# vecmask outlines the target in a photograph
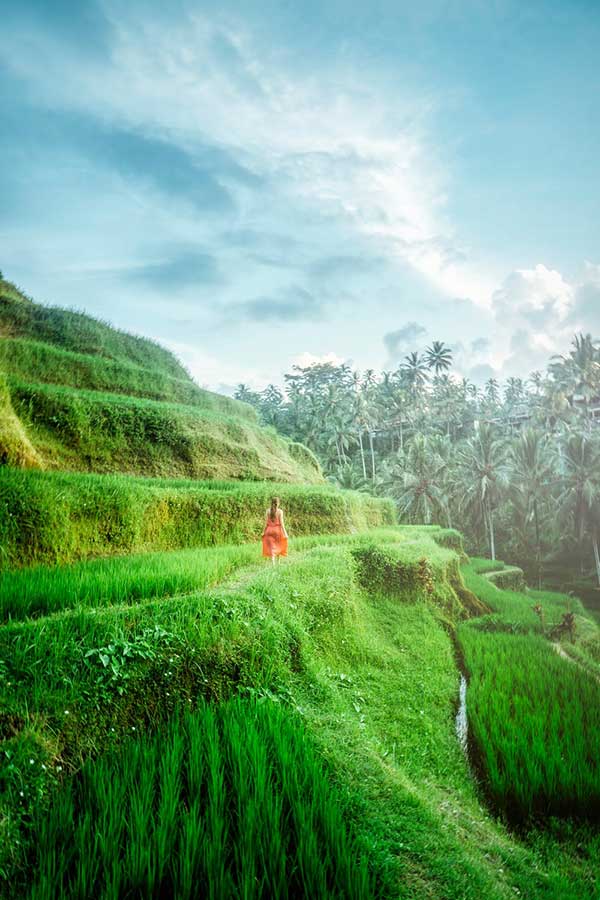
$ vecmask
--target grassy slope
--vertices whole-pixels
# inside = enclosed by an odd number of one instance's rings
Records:
[[[33,468],[137,474],[166,477],[263,479],[287,482],[320,483],[323,479],[318,463],[309,450],[259,426],[255,411],[244,403],[201,389],[174,355],[154,341],[122,332],[83,313],[34,303],[6,281],[0,280],[0,462]]]
[[[253,483],[150,479],[113,475],[85,475],[70,473],[48,473],[4,467],[0,474],[0,568],[43,562],[69,562],[87,557],[259,540],[269,499],[275,491],[281,497],[290,534],[297,535],[325,532],[351,532],[371,526],[392,524],[395,520],[394,503],[353,492],[341,491],[330,485],[277,485]]]
[[[124,605],[59,612],[45,619],[8,625],[0,632],[1,656],[6,662],[1,720],[13,768],[4,774],[4,835],[13,851],[19,813],[46,801],[48,789],[86,759],[144,729],[155,727],[181,701],[200,695],[217,700],[238,692],[291,708],[304,719],[306,730],[326,765],[377,874],[381,897],[504,898],[517,896],[577,900],[596,896],[598,838],[576,836],[566,848],[549,833],[518,840],[483,808],[454,733],[453,717],[459,679],[451,641],[433,598],[409,589],[400,597],[374,595],[359,588],[346,537],[336,547],[314,537],[314,549],[305,550],[277,568],[251,566],[240,570],[218,589],[197,591],[171,600],[164,593],[179,590],[178,579],[157,599]],[[112,571],[102,586],[118,602],[123,599],[123,572]],[[86,651],[103,646],[117,664],[117,675]],[[89,594],[81,565],[73,576],[73,598]],[[422,555],[436,555],[428,534],[417,535]],[[407,529],[394,529],[386,538],[410,542]],[[180,553],[172,565],[183,578],[187,563]],[[159,577],[156,558],[150,562],[149,582]],[[197,560],[188,559],[188,579],[199,569]],[[126,639],[132,651],[124,662],[118,663]],[[57,569],[53,575],[65,584],[68,573]],[[46,586],[53,577],[44,572]]]

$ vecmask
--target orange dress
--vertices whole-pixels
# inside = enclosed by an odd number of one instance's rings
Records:
[[[287,556],[288,540],[279,516],[274,523],[268,513],[264,533],[262,539],[262,554],[264,557],[281,556]]]

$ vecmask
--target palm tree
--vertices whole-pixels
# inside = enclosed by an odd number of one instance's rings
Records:
[[[440,517],[448,520],[448,499],[444,489],[444,475],[446,467],[446,461],[433,451],[426,437],[420,434],[414,437],[408,450],[405,468],[400,488],[396,490],[398,506],[401,516],[407,516],[410,521],[429,525]]]
[[[496,555],[494,517],[494,512],[503,493],[505,470],[505,455],[503,443],[495,437],[492,428],[486,424],[481,424],[475,436],[468,441],[458,454],[461,478],[464,491],[463,508],[472,511],[477,519],[482,522],[488,537],[491,558],[495,561]]]
[[[525,528],[529,522],[533,522],[535,539],[535,553],[538,587],[542,586],[542,547],[541,526],[542,510],[549,499],[553,476],[548,448],[548,440],[546,435],[532,428],[528,428],[522,432],[510,448],[511,478],[510,494],[513,506],[521,511]]]
[[[351,464],[347,463],[337,467],[333,475],[328,478],[341,488],[348,490],[354,490],[364,492],[369,490],[367,480],[360,475]]]
[[[559,510],[564,521],[570,523],[581,553],[588,535],[592,542],[597,579],[600,587],[600,555],[598,545],[598,519],[600,511],[600,448],[597,442],[580,431],[568,434],[560,446],[560,455],[558,461],[560,476]]]
[[[405,362],[401,367],[404,379],[415,397],[423,388],[427,382],[428,378],[428,368],[423,357],[414,351],[405,357]]]
[[[431,346],[426,349],[426,362],[429,369],[433,369],[436,375],[448,370],[452,364],[452,351],[442,341],[434,341]]]
[[[573,347],[567,356],[555,356],[549,368],[557,384],[559,390],[567,394],[572,405],[578,401],[582,403],[585,417],[585,427],[589,432],[591,425],[588,408],[590,400],[594,399],[600,392],[600,354],[597,343],[592,338],[590,334],[584,335],[580,333],[573,338]]]

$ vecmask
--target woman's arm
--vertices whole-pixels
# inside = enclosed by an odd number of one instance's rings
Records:
[[[280,515],[280,521],[282,529],[283,534],[286,539],[289,537],[286,530],[284,522],[283,511],[281,510],[279,511]]]
[[[267,509],[265,516],[265,522],[263,530],[263,537],[266,533],[266,532],[269,520],[269,512]]]

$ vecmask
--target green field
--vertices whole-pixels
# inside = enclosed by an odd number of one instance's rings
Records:
[[[493,571],[488,561],[473,560],[465,570],[467,585],[486,601],[492,613],[460,626],[458,636],[469,679],[468,700],[474,757],[492,805],[513,822],[542,821],[551,816],[572,816],[597,820],[600,807],[600,755],[597,744],[600,733],[600,685],[591,668],[565,662],[542,633],[558,623],[567,609],[575,613],[577,653],[582,661],[587,661],[588,648],[598,642],[598,628],[578,600],[554,593],[540,591],[518,592],[497,589],[482,573]],[[536,605],[542,610],[542,617],[533,610]],[[562,654],[570,643],[565,641]]]
[[[173,354],[152,341],[122,332],[81,312],[36,304],[7,282],[0,280],[0,894],[4,898],[203,896],[218,898],[343,897],[419,900],[596,900],[600,895],[599,768],[600,628],[576,597],[525,588],[520,569],[503,562],[466,558],[462,535],[449,527],[397,525],[393,501],[327,484],[310,450],[259,424],[252,407],[201,389]],[[260,534],[271,495],[280,495],[290,536],[290,555],[275,567],[261,557]],[[469,756],[464,755],[455,730],[461,671],[468,676]],[[548,636],[568,611],[574,615],[575,640]]]
[[[245,403],[202,389],[174,355],[154,341],[120,331],[84,313],[35,303],[0,278],[0,463],[37,469],[139,475],[157,477],[234,479],[300,483],[321,483],[323,479],[319,463],[309,449],[259,425],[255,411]]]
[[[121,475],[85,475],[73,473],[50,473],[4,466],[0,471],[0,568],[44,562],[68,562],[92,556],[132,553],[259,540],[263,528],[265,511],[273,494],[278,493],[285,507],[290,533],[300,535],[328,532],[346,532],[395,523],[395,511],[392,501],[374,498],[369,495],[340,490],[330,485],[301,485],[237,482],[207,482],[137,478]]]
[[[144,846],[161,841],[160,760],[141,751],[140,734],[151,736],[164,727],[176,733],[172,718],[177,709],[210,709],[225,718],[225,704],[234,697],[277,708],[291,734],[300,720],[311,761],[294,804],[300,819],[317,792],[312,779],[325,777],[336,827],[330,844],[320,842],[311,857],[317,877],[342,868],[349,854],[361,859],[377,897],[503,898],[517,895],[564,900],[597,896],[599,835],[587,826],[531,830],[519,838],[489,814],[453,732],[459,675],[448,625],[448,590],[458,586],[455,569],[445,570],[432,530],[397,528],[383,532],[310,538],[276,569],[243,556],[250,548],[219,548],[191,552],[166,553],[134,559],[130,578],[123,558],[41,569],[31,596],[60,595],[62,585],[70,597],[67,608],[31,620],[6,624],[0,633],[3,685],[1,719],[6,764],[2,777],[2,869],[10,896],[29,895],[37,878],[40,893],[62,859],[68,863],[67,890],[74,891],[79,877],[107,881],[131,870],[123,866],[123,842],[99,856],[99,867],[89,866],[79,851],[94,820],[110,830],[110,805],[120,790],[133,803],[128,767],[144,766],[155,799],[138,808],[140,815],[152,816]],[[426,558],[433,559],[431,591],[409,583],[391,592],[366,589],[352,552],[375,543],[396,562]],[[249,871],[258,863],[235,835],[237,816],[259,816],[257,831],[265,830],[282,795],[277,787],[257,809],[256,798],[243,796],[229,833],[226,858],[239,861],[247,851]],[[280,765],[266,743],[256,749],[264,779]],[[176,841],[195,840],[188,815],[170,832]],[[68,855],[60,815],[70,819],[74,803],[77,811]],[[226,754],[222,777],[232,778],[236,748]],[[155,889],[161,878],[187,877],[168,868],[152,875]],[[31,853],[41,844],[49,869],[40,869]],[[140,598],[134,585],[145,581],[154,599]],[[5,573],[4,577],[16,595],[20,573]],[[110,782],[116,794],[104,790],[105,804],[91,800]],[[239,878],[240,868],[231,863],[228,877]],[[326,845],[329,870],[318,860]],[[556,663],[569,671],[572,664],[556,657]],[[168,577],[160,586],[161,559]],[[96,583],[98,602],[94,604],[90,588]],[[348,896],[332,888],[325,896]],[[89,809],[76,798],[89,798]]]
[[[324,773],[315,752],[303,734],[299,717],[293,718],[277,705],[237,700],[216,706],[200,703],[194,714],[186,710],[160,732],[86,765],[56,798],[49,811],[36,818],[34,829],[37,863],[32,898],[87,897],[121,898],[128,895],[197,898],[199,885],[206,885],[205,897],[321,897],[368,898],[374,895],[375,885],[364,849],[348,835],[336,793]]]

